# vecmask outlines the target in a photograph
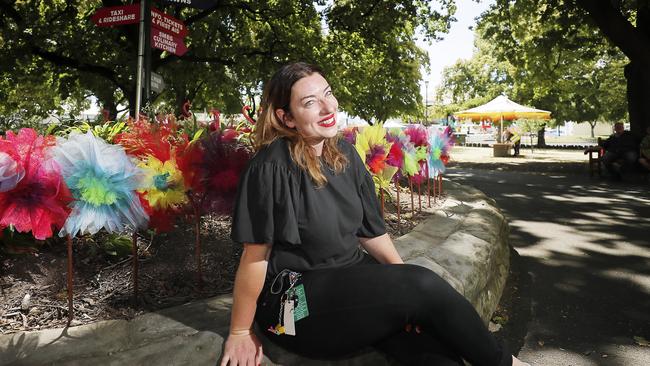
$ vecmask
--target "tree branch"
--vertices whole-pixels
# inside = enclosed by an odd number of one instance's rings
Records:
[[[650,42],[648,36],[639,31],[614,7],[610,1],[606,0],[576,0],[576,3],[587,12],[606,37],[610,39],[631,61],[640,63],[644,65],[650,65],[650,50],[647,46]]]
[[[45,50],[37,46],[32,46],[31,49],[34,54],[57,66],[69,67],[81,71],[98,75],[107,79],[123,90],[127,90],[128,87],[120,83],[117,79],[115,71],[107,67],[84,63],[66,56],[60,55],[50,51]]]
[[[202,11],[192,16],[191,16],[184,20],[185,25],[189,27],[192,24],[210,15],[211,14],[222,5],[222,1],[217,1],[212,7]]]

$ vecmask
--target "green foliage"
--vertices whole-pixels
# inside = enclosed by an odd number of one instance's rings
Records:
[[[415,29],[421,29],[427,39],[435,39],[448,30],[455,8],[453,0],[446,0],[435,3],[423,0],[376,1],[346,0],[333,2],[300,0],[256,1],[235,0],[217,3],[210,11],[159,4],[160,9],[184,21],[190,31],[185,41],[190,51],[181,57],[157,50],[152,50],[152,70],[164,77],[167,89],[152,98],[154,105],[170,107],[178,115],[183,101],[190,99],[197,110],[219,107],[224,114],[237,113],[245,101],[260,95],[262,85],[281,64],[298,60],[320,64],[325,70],[344,111],[371,120],[384,120],[395,115],[421,113],[422,106],[419,95],[420,68],[428,62],[423,52],[414,45]],[[0,63],[0,115],[8,115],[18,110],[35,115],[45,115],[53,111],[61,112],[61,103],[79,106],[92,94],[115,117],[118,103],[134,109],[137,42],[137,25],[98,28],[88,18],[102,6],[126,4],[132,1],[47,1],[25,0],[0,6],[7,14],[0,21],[0,45],[3,49]]]
[[[109,121],[102,123],[92,123],[85,121],[79,123],[73,120],[71,124],[51,125],[47,132],[50,134],[54,134],[58,136],[66,136],[72,133],[86,133],[90,131],[97,137],[101,138],[111,143],[112,143],[117,134],[125,131],[127,124],[123,121]]]
[[[529,119],[519,119],[515,121],[521,133],[535,133],[545,127],[549,122],[545,120]]]
[[[581,28],[576,28],[568,33],[574,37],[573,43],[559,47],[565,35],[556,32],[563,22],[571,22],[577,20],[553,9],[531,7],[528,1],[505,5],[500,2],[483,15],[476,32],[475,53],[471,59],[459,61],[454,65],[444,70],[442,83],[437,93],[437,106],[434,113],[441,116],[482,104],[503,93],[519,103],[551,111],[554,119],[545,123],[548,127],[564,121],[622,120],[626,118],[626,99],[624,69],[626,57],[602,39]],[[509,9],[506,17],[504,8]]]
[[[513,78],[515,71],[512,65],[505,61],[499,61],[494,54],[494,48],[477,33],[475,41],[475,51],[473,57],[467,60],[459,60],[453,65],[444,69],[441,84],[436,91],[436,101],[433,113],[437,118],[443,118],[456,112],[483,104],[502,94],[508,94],[512,98],[517,99],[513,92],[516,83]]]
[[[128,257],[132,252],[132,238],[127,235],[111,233],[101,237],[100,240],[99,245],[105,254],[111,257],[116,259],[120,259]]]
[[[478,32],[492,47],[492,53],[501,62],[506,62],[512,66],[512,84],[519,101],[552,111],[556,121],[573,121],[580,122],[600,120],[616,121],[626,119],[626,82],[624,74],[624,66],[628,61],[622,52],[605,39],[593,24],[584,10],[570,0],[547,0],[543,1],[499,1],[483,14],[478,27]]]

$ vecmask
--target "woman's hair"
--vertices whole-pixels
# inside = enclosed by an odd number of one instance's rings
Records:
[[[270,144],[278,138],[285,137],[289,142],[291,156],[298,166],[307,171],[317,186],[322,186],[328,181],[321,170],[321,160],[338,174],[347,167],[348,159],[338,148],[338,136],[325,140],[320,160],[307,140],[301,136],[296,129],[287,127],[276,115],[275,111],[282,108],[287,114],[291,115],[290,104],[292,87],[298,80],[316,73],[324,76],[323,71],[317,66],[301,62],[284,65],[276,72],[265,86],[260,107],[261,113],[258,119],[253,136],[253,145],[256,151]]]

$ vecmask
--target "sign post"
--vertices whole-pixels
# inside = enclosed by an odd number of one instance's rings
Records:
[[[187,48],[184,43],[182,38],[171,35],[156,28],[153,28],[151,34],[151,42],[152,47],[165,51],[172,53],[178,56],[181,56],[187,52]]]
[[[163,78],[162,75],[152,72],[151,73],[151,87],[152,91],[158,94],[160,94],[165,88],[165,83]]]
[[[139,4],[124,5],[100,8],[91,16],[91,20],[98,26],[107,27],[119,25],[139,23],[136,81],[135,119],[138,121],[143,104],[147,104],[152,95],[152,76],[154,81],[153,92],[160,93],[164,88],[164,81],[160,75],[156,74],[152,75],[151,66],[151,47],[166,51],[181,56],[188,51],[182,39],[187,35],[188,31],[183,22],[151,6],[151,0],[141,0]],[[216,6],[216,0],[170,0],[166,2],[178,5],[184,5],[207,9]]]
[[[146,8],[145,4],[146,0],[142,0],[140,4],[139,30],[138,53],[137,63],[136,80],[136,95],[135,118],[137,122],[139,120],[142,98],[143,70],[144,61],[145,35],[145,25],[144,16]]]
[[[108,7],[98,9],[91,17],[91,20],[98,26],[107,27],[119,25],[132,24],[138,23],[140,20],[140,4],[130,4],[132,5],[127,5]]]
[[[152,17],[151,10],[151,0],[140,0],[145,3],[144,16],[145,33],[144,38],[145,44],[144,48],[145,50],[144,59],[145,75],[144,92],[145,96],[144,101],[145,105],[148,104],[152,95],[151,88],[151,58],[152,60],[151,51],[151,21]]]

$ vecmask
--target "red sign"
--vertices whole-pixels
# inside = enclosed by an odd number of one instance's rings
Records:
[[[151,9],[151,25],[154,27],[179,37],[184,37],[187,35],[188,31],[183,22],[153,7]]]
[[[91,16],[91,20],[98,26],[110,26],[139,23],[140,17],[140,4],[133,4],[129,5],[100,8]]]
[[[158,49],[172,53],[178,56],[181,56],[187,52],[187,48],[184,44],[182,38],[164,32],[156,28],[151,28],[151,46]]]

